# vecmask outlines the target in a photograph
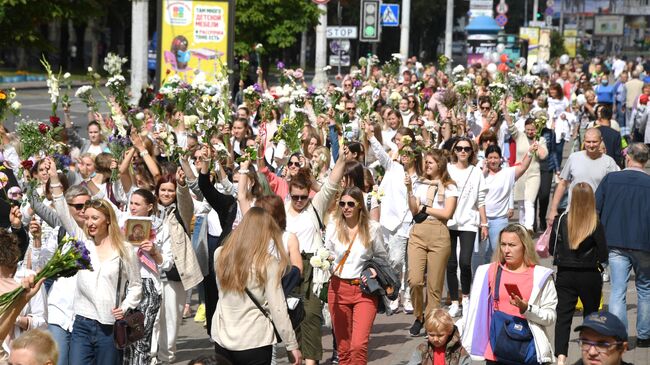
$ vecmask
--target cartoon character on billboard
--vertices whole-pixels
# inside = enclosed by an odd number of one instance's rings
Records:
[[[182,35],[178,35],[172,40],[171,49],[172,54],[176,57],[176,65],[179,70],[186,69],[188,64],[190,60],[191,54],[188,48],[188,41],[186,37]]]

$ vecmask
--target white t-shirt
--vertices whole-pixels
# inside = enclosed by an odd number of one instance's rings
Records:
[[[427,198],[428,190],[430,185],[422,183],[416,182],[413,191],[414,196],[417,198],[421,205],[427,205]],[[445,187],[444,194],[445,199],[449,197],[458,197],[459,193],[458,189],[455,184],[451,184]],[[436,191],[431,207],[435,209],[445,209],[445,200],[439,201],[439,192],[435,186]]]
[[[486,204],[486,214],[488,218],[497,218],[506,217],[508,213],[510,196],[515,183],[515,171],[516,167],[511,167],[503,168],[495,174],[489,174],[485,179],[488,189],[485,200]]]

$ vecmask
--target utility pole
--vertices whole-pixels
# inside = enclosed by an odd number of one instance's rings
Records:
[[[539,0],[533,0],[533,20],[537,21],[537,18],[536,18],[538,11],[539,4]]]
[[[323,69],[327,63],[327,42],[326,38],[327,16],[327,4],[319,4],[318,8],[321,13],[319,17],[319,22],[316,28],[316,39],[315,62],[315,76],[312,83],[317,87],[324,87],[328,82],[326,73]]]
[[[400,54],[406,59],[409,55],[409,40],[410,24],[410,20],[411,0],[402,0],[402,16],[401,23],[400,46]]]
[[[528,25],[528,4],[529,0],[524,0],[524,27],[527,27]]]
[[[446,21],[445,44],[445,55],[450,61],[452,58],[453,33],[453,26],[454,0],[447,0],[446,17]]]
[[[131,63],[131,103],[137,103],[141,95],[141,90],[147,83],[148,43],[148,22],[149,0],[132,0],[132,24]]]

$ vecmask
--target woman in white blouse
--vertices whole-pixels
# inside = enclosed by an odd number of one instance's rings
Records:
[[[128,310],[136,308],[140,301],[142,289],[138,261],[132,250],[128,249],[112,206],[106,200],[88,200],[84,206],[86,221],[82,231],[70,214],[53,161],[48,158],[50,180],[55,208],[66,230],[70,235],[87,242],[86,246],[89,251],[93,271],[85,270],[77,272],[77,288],[74,301],[75,318],[71,337],[70,356],[70,364],[81,364],[114,365],[122,362],[122,352],[116,349],[113,340],[113,327],[116,320],[122,319]],[[120,301],[116,304],[116,292],[125,293],[125,287],[117,288],[119,277],[123,287],[126,286],[126,295],[119,295]]]
[[[415,222],[411,230],[408,245],[408,254],[409,270],[408,281],[416,319],[410,330],[411,336],[419,336],[424,322],[424,315],[439,306],[445,275],[445,270],[451,251],[449,230],[446,225],[447,220],[452,217],[456,208],[458,190],[447,171],[447,159],[441,150],[432,150],[424,153],[424,166],[418,168],[419,179],[413,184],[408,176],[403,180],[407,190],[409,208],[414,217],[427,215],[423,221]],[[425,283],[427,292],[426,311],[423,307],[424,303],[423,290]]]
[[[364,205],[363,192],[355,186],[344,189],[338,204],[339,206],[332,222],[327,226],[325,246],[331,253],[333,271],[328,291],[328,303],[338,350],[339,364],[343,365],[352,364],[367,364],[367,348],[370,331],[376,315],[378,304],[378,297],[362,293],[360,286],[362,270],[365,263],[374,257],[380,257],[388,262],[388,256],[384,247],[380,224],[369,219],[369,215]],[[376,272],[371,268],[372,277],[376,276]]]

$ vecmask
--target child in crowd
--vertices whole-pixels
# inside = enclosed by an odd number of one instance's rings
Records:
[[[427,341],[419,345],[413,354],[408,364],[409,365],[469,365],[471,360],[467,352],[462,346],[458,329],[454,324],[453,319],[445,309],[434,309],[426,316],[425,327],[427,334]]]

